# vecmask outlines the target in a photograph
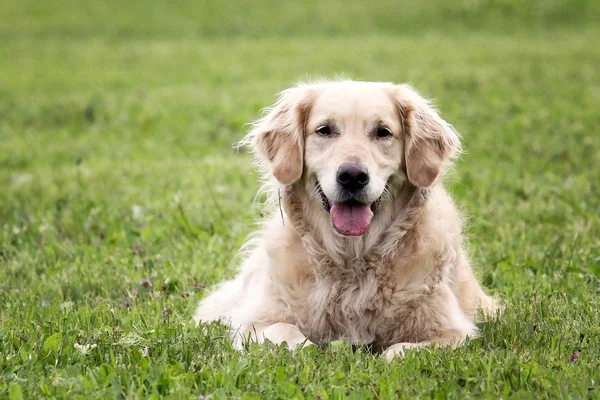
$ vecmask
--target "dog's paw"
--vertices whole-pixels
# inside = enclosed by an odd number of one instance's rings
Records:
[[[406,342],[402,343],[398,343],[393,345],[389,347],[385,353],[385,356],[388,361],[392,361],[396,357],[402,358],[404,355],[407,349],[415,348],[419,348],[423,346],[423,344],[415,343],[409,343]]]
[[[301,342],[286,342],[288,347],[290,350],[303,349],[311,346],[315,346],[315,344],[309,340],[307,339]]]
[[[298,348],[305,348],[314,344],[303,334],[300,331],[296,326],[285,323],[275,323],[263,329],[262,333],[258,334],[259,342],[263,342],[264,340],[268,340],[273,343],[277,344],[286,343],[290,350],[294,350]]]

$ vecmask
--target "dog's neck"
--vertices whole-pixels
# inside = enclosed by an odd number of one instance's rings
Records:
[[[307,192],[304,185],[300,183],[287,186],[283,192],[283,204],[287,219],[299,236],[308,254],[312,264],[316,266],[322,265],[343,267],[349,263],[358,261],[370,264],[386,264],[388,260],[393,259],[401,250],[414,245],[418,242],[416,227],[429,196],[429,190],[417,187],[406,181],[390,198],[383,201],[377,210],[370,230],[364,235],[360,237],[345,237],[333,232],[329,216]]]

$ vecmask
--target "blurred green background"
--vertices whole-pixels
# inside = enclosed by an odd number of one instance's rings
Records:
[[[209,38],[247,36],[251,37],[320,35],[325,36],[376,34],[403,35],[442,34],[483,31],[506,34],[526,31],[544,33],[565,29],[570,30],[597,23],[600,7],[597,2],[586,0],[540,0],[522,1],[516,0],[400,1],[371,1],[361,0],[349,2],[307,0],[302,2],[268,0],[260,2],[240,0],[233,2],[175,0],[167,2],[154,0],[142,1],[133,0],[124,2],[115,0],[82,2],[73,0],[43,1],[25,0],[20,2],[6,1],[1,6],[3,21],[0,32],[10,38],[59,36],[64,38],[108,36],[114,38],[159,38],[202,37]]]

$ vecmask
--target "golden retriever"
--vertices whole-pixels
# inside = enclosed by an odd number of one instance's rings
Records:
[[[354,344],[370,344],[391,359],[408,348],[430,344],[457,345],[478,332],[475,323],[479,308],[485,316],[494,314],[497,308],[496,301],[484,293],[472,270],[462,242],[460,217],[452,200],[440,183],[440,178],[460,149],[460,139],[453,127],[442,119],[431,105],[410,86],[345,80],[301,84],[282,92],[277,102],[255,123],[242,143],[252,148],[260,165],[272,208],[270,216],[255,237],[249,241],[239,273],[234,279],[223,283],[200,303],[194,318],[197,323],[220,320],[230,325],[236,347],[242,347],[245,340],[285,343],[291,348],[345,339]]]

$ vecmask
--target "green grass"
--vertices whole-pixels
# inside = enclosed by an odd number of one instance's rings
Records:
[[[503,1],[417,2],[288,3],[224,2],[97,2],[4,0],[0,8],[0,398],[106,398],[167,396],[181,398],[264,398],[461,397],[600,398],[600,134],[599,3],[595,1]],[[445,116],[463,135],[466,152],[446,182],[467,217],[471,254],[486,286],[508,302],[504,317],[481,325],[482,336],[456,350],[426,349],[393,363],[343,344],[293,353],[275,346],[255,347],[244,353],[233,352],[223,325],[195,328],[190,322],[195,305],[206,294],[200,283],[209,286],[234,273],[236,252],[261,212],[254,199],[258,185],[247,154],[233,152],[231,144],[245,135],[243,124],[258,116],[259,108],[273,103],[275,93],[301,78],[341,74],[364,80],[409,81],[435,100]]]

